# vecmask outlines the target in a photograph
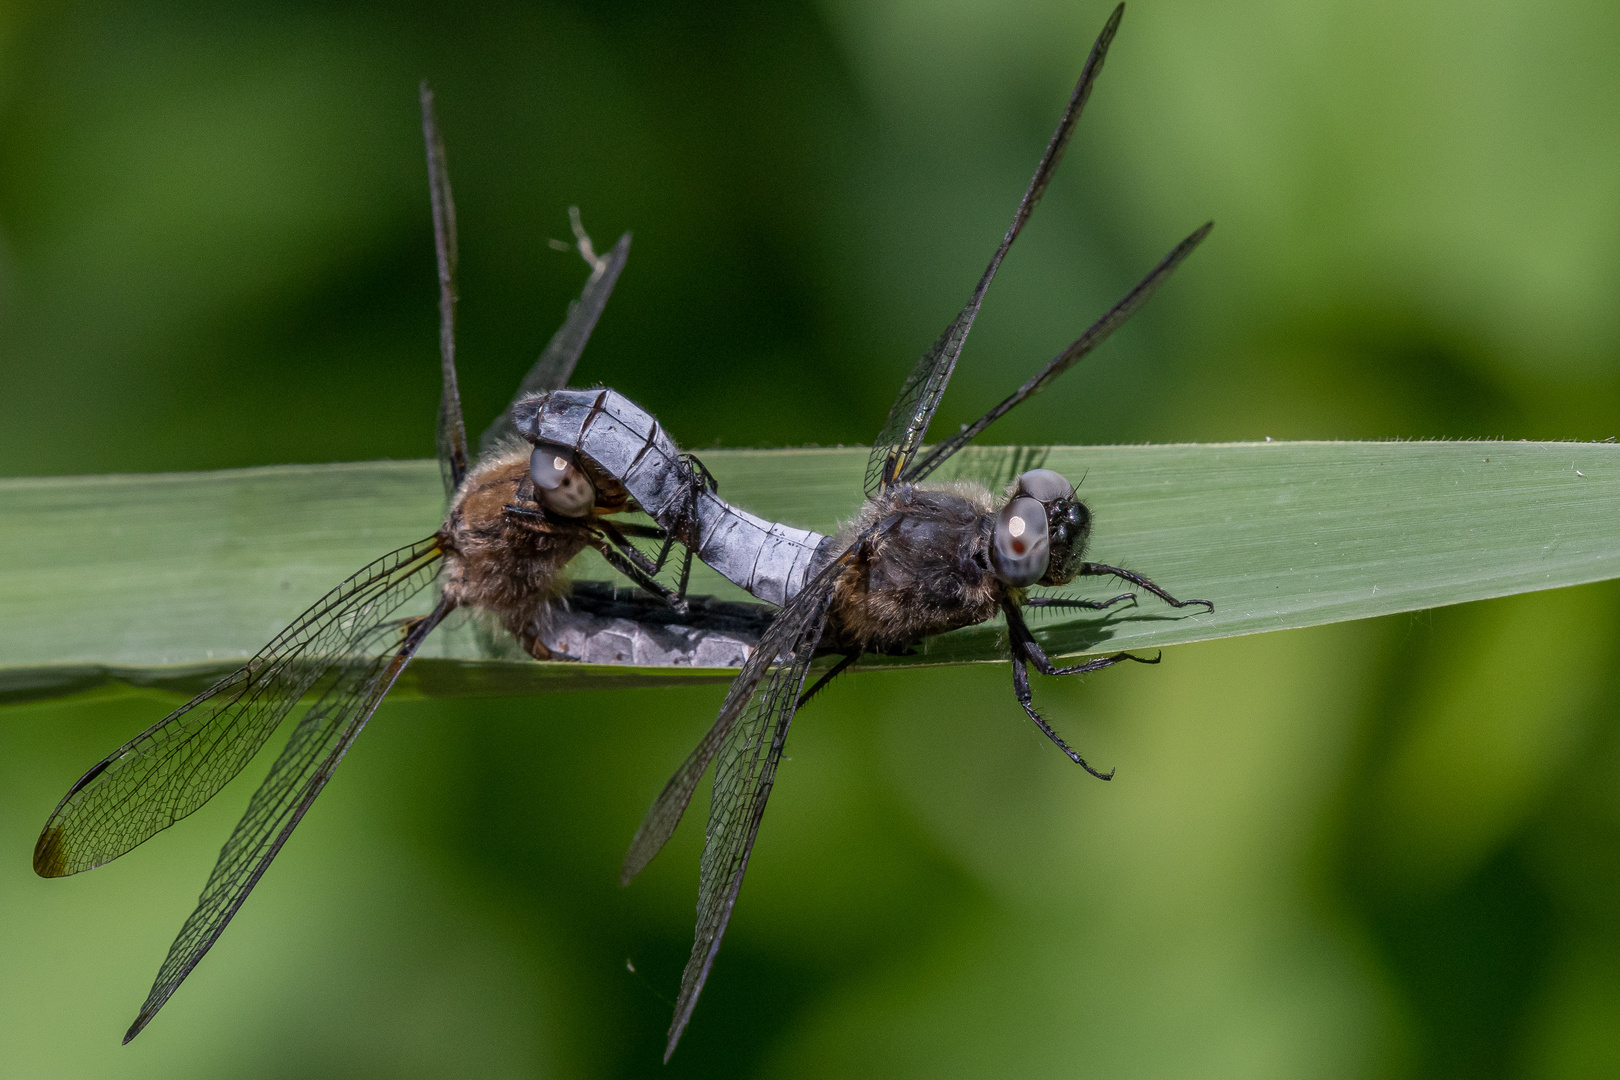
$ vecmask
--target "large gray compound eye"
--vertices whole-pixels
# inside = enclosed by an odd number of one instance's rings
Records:
[[[1040,580],[1046,574],[1050,556],[1047,513],[1041,503],[1030,497],[1014,498],[998,515],[992,541],[992,565],[996,577],[1005,584],[1017,587],[1028,586]]]
[[[1073,497],[1074,489],[1064,476],[1053,470],[1041,468],[1027,471],[1021,474],[1018,479],[1018,493],[1046,503]]]
[[[596,494],[593,486],[573,462],[571,453],[564,448],[550,445],[538,445],[531,453],[531,474],[539,499],[550,509],[561,516],[577,518],[587,516],[594,505]]]

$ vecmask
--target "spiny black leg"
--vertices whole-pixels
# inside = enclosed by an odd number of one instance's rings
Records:
[[[853,652],[845,655],[814,684],[809,690],[804,692],[799,699],[795,708],[801,710],[811,698],[828,684],[831,680],[850,666],[860,657],[861,652]]]
[[[590,545],[601,554],[611,567],[623,574],[641,588],[662,599],[678,612],[686,614],[690,608],[685,600],[645,573],[636,565],[626,558],[607,541],[599,538],[593,538]]]
[[[682,567],[678,582],[677,595],[682,598],[686,597],[693,557],[692,549],[687,547],[682,562]]]
[[[1135,593],[1123,593],[1104,601],[1096,601],[1082,600],[1064,597],[1027,597],[1024,602],[1025,606],[1037,608],[1075,608],[1093,610],[1105,610],[1120,602],[1127,600],[1136,601]]]
[[[1114,777],[1114,769],[1104,774],[1092,767],[1050,727],[1033,707],[1026,666],[1025,643],[1014,637],[1012,664],[1016,699],[1028,716],[1047,737],[1074,762],[1098,779],[1106,781]]]
[[[1016,605],[1004,599],[1002,606],[1007,619],[1011,638],[1017,655],[1017,649],[1041,674],[1050,676],[1083,674],[1105,668],[1126,660],[1147,664],[1158,664],[1162,657],[1146,658],[1127,652],[1096,658],[1078,665],[1067,667],[1057,667],[1052,663],[1038,644]]]
[[[1051,676],[1060,676],[1084,674],[1105,668],[1127,660],[1139,663],[1152,665],[1160,663],[1162,655],[1149,658],[1126,652],[1119,653],[1093,659],[1084,663],[1067,667],[1053,667],[1043,653],[1039,653],[1038,647],[1031,643],[1028,647],[1031,654],[1030,660],[1041,674]]]
[[[685,547],[676,593],[678,597],[684,598],[687,592],[693,556],[691,547]],[[676,541],[672,534],[665,532],[663,536],[663,543],[658,555],[654,562],[654,573],[661,572]]]
[[[698,499],[705,490],[711,493],[718,493],[718,482],[699,458],[691,454],[683,454],[681,460],[689,472],[690,480],[685,526],[685,549],[679,581],[678,594],[684,598],[688,586],[694,549],[700,546],[698,506]],[[660,565],[667,556],[670,544],[674,542],[674,536],[670,535],[666,540],[664,552],[660,555]]]
[[[662,541],[667,539],[668,535],[665,530],[657,526],[644,525],[632,522],[617,522],[613,525],[622,535],[626,536],[653,539]]]
[[[1103,564],[1087,562],[1083,564],[1079,574],[1090,576],[1111,576],[1145,589],[1173,607],[1180,608],[1192,605],[1204,605],[1211,614],[1215,607],[1211,601],[1199,599],[1181,601],[1169,594],[1150,580],[1138,574],[1124,569]]]
[[[676,541],[673,533],[663,529],[640,526],[623,525],[618,527],[629,534],[632,529],[638,530],[630,534],[662,540],[662,545],[656,558],[646,564],[652,574],[661,572],[668,560],[671,551]],[[683,560],[676,596],[682,598],[686,596],[689,579],[692,556],[691,548],[687,546]],[[646,558],[641,552],[635,551],[642,559]]]
[[[675,542],[673,535],[662,527],[642,525],[635,523],[615,523],[611,526],[622,537],[635,537],[658,540],[662,542],[658,557],[642,564],[644,570],[655,575],[664,568]],[[691,548],[686,548],[676,596],[686,597],[692,558]],[[632,551],[644,561],[647,557],[637,549],[621,544],[627,552]],[[601,522],[605,532],[610,522]]]
[[[616,547],[645,574],[650,577],[657,574],[661,569],[661,561],[655,561],[631,544],[616,524],[606,520],[598,520],[595,524],[612,544]]]

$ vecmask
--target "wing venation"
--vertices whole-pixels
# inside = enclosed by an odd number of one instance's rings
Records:
[[[138,1016],[123,1040],[126,1044],[141,1032],[217,940],[330,778],[346,752],[429,633],[451,609],[443,599],[428,616],[375,625],[359,644],[370,659],[344,667],[316,703],[306,712],[224,847],[195,908],[171,947]]]
[[[869,497],[901,479],[922,444],[985,295],[1004,258],[1045,191],[1077,124],[1122,18],[1123,3],[1114,10],[1094,44],[1070,100],[1005,235],[967,303],[933,346],[920,357],[906,380],[873,446],[866,473],[866,492]]]
[[[467,472],[468,450],[455,364],[455,310],[457,302],[458,245],[456,218],[443,141],[437,126],[433,93],[424,79],[419,87],[423,130],[429,176],[439,291],[442,391],[437,430],[437,448],[447,500],[453,496]]]
[[[1179,243],[1159,264],[1118,303],[1015,392],[980,418],[932,447],[926,455],[914,461],[900,478],[906,482],[920,482],[998,419],[1020,403],[1039,392],[1098,346],[1134,314],[1207,236],[1213,227],[1213,222],[1208,222]]]
[[[594,259],[586,257],[594,268],[578,299],[570,302],[564,323],[553,336],[537,361],[521,383],[512,403],[539,392],[560,389],[567,385],[610,296],[627,259],[632,234],[626,232],[606,255]],[[517,435],[510,405],[481,436],[479,442],[480,452],[485,454],[507,437]],[[580,227],[579,245],[583,254],[591,250],[589,238]]]
[[[627,857],[623,881],[633,877],[671,836],[709,762],[715,760],[714,791],[701,866],[697,925],[692,953],[685,969],[666,1048],[666,1062],[682,1035],[717,953],[737,897],[805,678],[819,643],[836,580],[848,557],[848,551],[828,563],[780,612],[728,690],[717,721],[658,798],[638,832]]]
[[[63,876],[102,865],[195,811],[244,768],[302,697],[342,680],[344,672],[371,661],[365,650],[372,634],[404,604],[432,583],[440,568],[441,551],[437,535],[383,556],[335,588],[238,669],[103,759],[76,782],[48,819],[35,850],[35,871],[45,877]]]

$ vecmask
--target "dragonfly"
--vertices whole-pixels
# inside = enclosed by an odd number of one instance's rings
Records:
[[[692,514],[705,524],[704,535],[687,538],[701,559],[760,598],[783,605],[725,695],[717,720],[659,795],[632,841],[620,878],[627,885],[671,837],[705,771],[714,766],[713,793],[700,870],[697,926],[665,1048],[666,1062],[680,1041],[715,959],[734,908],[794,716],[827,683],[866,653],[904,654],[930,636],[1002,616],[1006,619],[1016,700],[1031,720],[1068,758],[1101,780],[1113,777],[1089,765],[1035,709],[1027,668],[1052,676],[1081,675],[1124,662],[1157,663],[1159,658],[1122,652],[1060,667],[1045,654],[1022,615],[1024,607],[1102,611],[1137,597],[1130,591],[1102,600],[1030,595],[1031,586],[1062,586],[1084,576],[1122,580],[1175,608],[1214,609],[1210,600],[1181,600],[1139,573],[1085,559],[1092,515],[1072,484],[1053,469],[1025,468],[999,500],[984,486],[965,482],[923,487],[922,482],[1000,417],[1041,390],[1093,350],[1142,306],[1211,231],[1209,222],[1184,239],[1127,295],[1003,402],[924,452],[923,441],[989,285],[1043,193],[1073,132],[1122,19],[1123,4],[1114,9],[1092,49],[1066,108],[1002,241],[964,307],[911,371],[869,454],[863,506],[852,521],[832,537],[778,526],[730,507],[713,492],[701,493]],[[613,461],[632,445],[653,447],[667,437],[636,405],[598,392],[564,390],[517,403],[515,421],[532,436],[554,439],[593,460]],[[804,689],[813,658],[829,654],[841,656],[813,686]]]
[[[587,655],[600,640],[607,651],[645,663],[653,650],[666,662],[740,662],[767,621],[748,605],[685,597],[689,551],[676,590],[656,580],[674,542],[663,528],[613,523],[611,517],[640,509],[623,486],[560,446],[531,444],[516,433],[510,408],[483,434],[481,459],[470,465],[455,366],[456,232],[454,205],[431,91],[424,81],[421,94],[438,270],[442,391],[436,437],[449,508],[443,526],[431,536],[380,557],[321,598],[249,661],[93,766],[75,783],[51,814],[36,843],[33,864],[39,876],[62,877],[105,864],[194,812],[244,768],[301,701],[311,701],[226,844],[194,910],[177,936],[124,1042],[141,1033],[220,936],[321,791],[364,726],[432,631],[459,607],[493,615],[536,659],[578,658],[556,647],[556,634]],[[592,269],[588,283],[519,389],[518,399],[567,383],[627,259],[630,234],[598,256],[574,209],[575,244]],[[586,547],[595,549],[636,584],[641,601],[609,585],[579,583],[570,597],[563,568]],[[681,456],[672,465],[680,491],[713,490],[713,481],[695,460]],[[664,543],[656,559],[634,547],[632,536]],[[663,506],[667,519],[683,523],[681,507]]]

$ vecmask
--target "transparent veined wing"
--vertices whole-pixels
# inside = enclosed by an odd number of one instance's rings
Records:
[[[468,449],[455,365],[455,309],[457,301],[458,246],[455,209],[448,175],[443,142],[437,127],[433,93],[424,79],[419,88],[430,185],[440,303],[440,339],[442,390],[437,430],[437,448],[447,500],[454,495],[467,471]]]
[[[753,691],[774,667],[771,658],[793,654],[798,641],[813,628],[817,642],[836,576],[844,561],[842,556],[824,568],[804,586],[767,626],[752,654],[732,681],[718,718],[658,796],[634,835],[621,870],[620,885],[626,885],[644,868],[672,836],[708,766],[738,720]]]
[[[1015,392],[980,418],[935,445],[922,458],[915,458],[899,477],[902,481],[915,483],[925,478],[995,421],[1019,404],[1037,393],[1097,347],[1136,312],[1211,231],[1214,222],[1207,222],[1180,243],[1140,282],[1118,303]]]
[[[136,1019],[123,1040],[126,1044],[141,1032],[216,941],[332,775],[339,762],[426,637],[451,608],[442,600],[430,615],[372,626],[366,638],[355,644],[367,660],[342,667],[318,701],[306,712],[224,847],[194,910],[175,940]]]
[[[868,497],[900,480],[920,448],[990,284],[1010,248],[1045,191],[1079,119],[1123,15],[1122,4],[1114,10],[1094,44],[1070,100],[1005,235],[967,303],[937,341],[917,360],[873,445],[866,473],[865,489]]]
[[[693,951],[684,972],[665,1054],[666,1062],[678,1043],[715,959],[739,891],[799,696],[822,633],[837,576],[844,568],[848,552],[832,560],[781,610],[730,687],[717,720],[654,803],[632,843],[620,881],[627,882],[654,856],[673,832],[710,760],[715,761],[714,789],[702,862]]]
[[[366,649],[377,631],[406,603],[433,584],[440,570],[441,551],[437,535],[385,555],[340,584],[298,618],[242,667],[146,730],[90,769],[70,790],[50,816],[36,844],[33,867],[43,877],[59,877],[102,865],[195,811],[242,770],[301,699],[325,680],[336,685],[374,661]]]
[[[595,261],[592,273],[578,300],[570,302],[565,322],[553,336],[537,361],[522,382],[513,403],[533,394],[566,386],[623,269],[631,242],[631,233],[624,233],[608,253]],[[504,438],[517,435],[510,406],[479,438],[480,452],[487,452]],[[581,235],[581,250],[588,248],[589,238]]]

